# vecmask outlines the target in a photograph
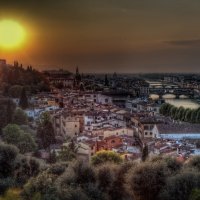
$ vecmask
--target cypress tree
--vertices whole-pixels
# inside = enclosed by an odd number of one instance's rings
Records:
[[[147,144],[145,144],[142,150],[142,155],[141,159],[144,163],[148,157],[149,152]]]
[[[23,87],[20,98],[19,105],[22,109],[24,109],[28,108],[28,98],[27,97],[25,88]]]

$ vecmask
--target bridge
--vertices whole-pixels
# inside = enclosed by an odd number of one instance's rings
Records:
[[[194,98],[195,93],[193,89],[183,88],[166,88],[168,87],[162,88],[157,88],[153,87],[155,88],[150,88],[149,90],[150,94],[155,94],[160,96],[158,97],[162,98],[163,95],[167,94],[171,94],[176,96],[176,98],[178,98],[182,95],[184,95],[188,97],[189,98]]]

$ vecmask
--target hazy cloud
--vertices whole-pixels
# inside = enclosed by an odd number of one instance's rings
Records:
[[[200,39],[188,39],[186,40],[180,40],[166,41],[164,42],[166,43],[177,46],[197,46],[198,45],[199,47],[200,43]]]

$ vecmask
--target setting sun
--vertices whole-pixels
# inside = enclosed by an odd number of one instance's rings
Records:
[[[7,49],[10,49],[18,47],[22,44],[25,38],[26,32],[25,34],[25,29],[17,22],[10,20],[3,20],[1,21],[0,22],[0,47]]]

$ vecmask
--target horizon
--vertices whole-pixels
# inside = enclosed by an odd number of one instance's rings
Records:
[[[15,49],[6,49],[0,48],[0,56],[5,58],[10,62],[16,59],[21,63],[28,65],[34,65],[37,69],[54,68],[64,68],[70,71],[77,65],[81,67],[83,72],[108,73],[115,71],[119,73],[123,72],[130,73],[157,72],[167,73],[172,72],[185,72],[194,73],[199,71],[200,61],[199,57],[200,51],[200,29],[198,25],[200,17],[200,2],[196,0],[191,1],[185,0],[181,1],[177,0],[162,1],[156,0],[150,1],[146,0],[140,1],[132,0],[119,1],[121,0],[104,0],[100,1],[96,0],[77,0],[73,1],[69,0],[60,0],[56,2],[52,0],[42,2],[21,0],[17,2],[13,0],[2,0],[0,4],[0,21],[7,19],[18,22],[23,27],[26,32],[26,37],[22,45]]]

